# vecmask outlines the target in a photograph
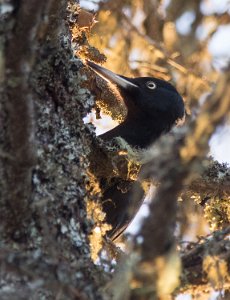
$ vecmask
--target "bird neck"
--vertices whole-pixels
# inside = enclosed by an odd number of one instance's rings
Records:
[[[146,148],[152,144],[161,134],[169,131],[171,127],[170,124],[167,128],[161,119],[157,117],[153,119],[139,118],[128,118],[122,123],[113,129],[100,136],[104,139],[109,140],[115,137],[121,137],[129,144],[134,147],[141,148]]]

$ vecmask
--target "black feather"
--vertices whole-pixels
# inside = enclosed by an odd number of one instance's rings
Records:
[[[99,136],[105,140],[110,140],[116,137],[122,137],[131,147],[142,149],[149,147],[163,134],[169,132],[172,126],[176,124],[177,120],[184,118],[185,112],[184,103],[182,98],[175,88],[169,83],[163,80],[151,77],[128,78],[114,73],[88,60],[87,64],[97,73],[108,81],[116,85],[122,97],[127,108],[127,115],[124,121],[119,125],[113,129]],[[128,187],[124,193],[119,187],[121,183],[117,181],[111,185],[104,191],[103,198],[103,208],[107,216],[106,221],[112,225],[112,229],[108,234],[112,239],[116,239],[125,229],[134,217],[143,201],[144,196],[144,192],[140,184],[134,181],[123,181],[122,185]],[[138,197],[133,197],[134,190]],[[135,198],[135,203],[132,202]]]

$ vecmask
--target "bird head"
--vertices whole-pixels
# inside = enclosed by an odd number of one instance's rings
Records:
[[[116,74],[109,70],[90,61],[87,61],[87,65],[91,67],[93,70],[107,81],[117,86],[117,88],[123,98],[124,102],[127,107],[129,117],[134,117],[137,115],[142,116],[145,118],[154,118],[158,119],[162,118],[169,123],[170,128],[178,119],[183,119],[185,112],[183,99],[174,87],[170,83],[163,80],[152,77],[144,77],[130,78]]]

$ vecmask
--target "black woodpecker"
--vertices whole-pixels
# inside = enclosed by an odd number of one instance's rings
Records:
[[[182,98],[175,88],[169,83],[163,80],[151,77],[146,77],[130,78],[120,75],[114,73],[109,70],[90,61],[86,61],[87,65],[92,68],[95,72],[107,81],[115,85],[120,93],[127,108],[127,114],[125,120],[115,128],[101,135],[100,138],[107,140],[111,140],[116,137],[121,137],[132,147],[138,149],[145,149],[152,145],[161,135],[166,133],[180,120],[184,118],[185,112],[184,103]],[[142,203],[144,196],[144,192],[139,182],[131,181],[125,183],[125,187],[123,190],[116,182],[105,191],[103,195],[103,209],[106,213],[106,222],[112,225],[112,229],[107,234],[113,241],[123,232],[132,220]],[[140,201],[134,204],[134,209],[132,209],[132,215],[130,215],[129,210],[130,205],[133,205],[132,200],[133,192],[139,195]],[[113,201],[105,201],[110,198]]]

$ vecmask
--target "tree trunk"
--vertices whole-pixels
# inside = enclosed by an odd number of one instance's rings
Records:
[[[86,89],[80,86],[84,80],[80,72],[82,65],[81,61],[74,57],[71,48],[71,37],[68,26],[68,19],[77,15],[77,8],[73,4],[69,9],[67,18],[67,1],[23,1],[17,2],[6,2],[2,4],[8,11],[1,15],[2,36],[1,41],[1,88],[0,131],[1,147],[0,155],[1,227],[1,280],[0,299],[101,299],[99,289],[103,275],[99,268],[92,263],[88,236],[94,221],[87,218],[86,203],[92,193],[91,183],[88,173],[92,128],[83,124],[83,118],[93,105],[93,98]]]

